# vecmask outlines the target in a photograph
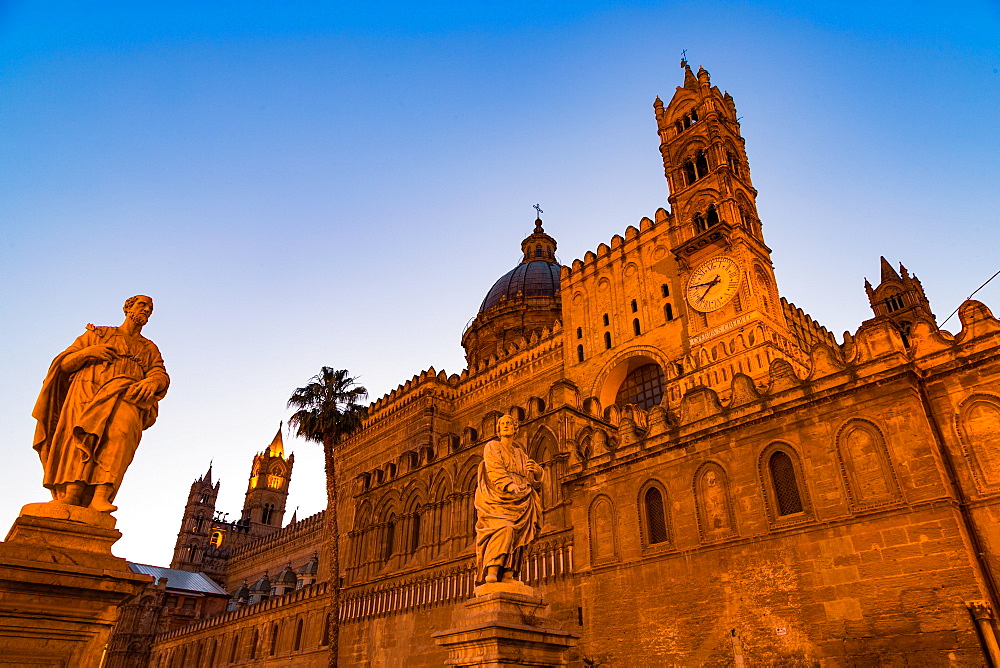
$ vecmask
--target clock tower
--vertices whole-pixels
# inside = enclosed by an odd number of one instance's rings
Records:
[[[708,385],[725,397],[735,373],[744,373],[761,382],[766,379],[772,359],[786,359],[800,376],[805,374],[808,356],[789,327],[786,315],[787,303],[779,297],[768,247],[764,243],[750,172],[733,97],[711,85],[709,74],[703,67],[695,74],[683,59],[684,81],[666,107],[658,97],[654,105],[671,208],[669,237],[687,313],[684,371],[687,386]]]

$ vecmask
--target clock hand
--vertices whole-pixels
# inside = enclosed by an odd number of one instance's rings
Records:
[[[701,298],[703,300],[707,294],[714,286],[721,281],[717,275],[707,286],[704,292],[702,293]]]

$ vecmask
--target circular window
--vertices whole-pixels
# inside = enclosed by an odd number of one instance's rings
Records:
[[[663,393],[664,376],[659,364],[651,363],[637,367],[628,373],[618,390],[615,400],[615,405],[622,406],[632,404],[646,410],[661,403]]]

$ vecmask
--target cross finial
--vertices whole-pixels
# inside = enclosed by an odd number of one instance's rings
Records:
[[[682,52],[681,67],[683,68],[687,63],[686,53],[686,49],[685,48]]]
[[[543,212],[543,211],[538,203],[536,203],[533,207],[536,211],[536,216],[538,219]]]

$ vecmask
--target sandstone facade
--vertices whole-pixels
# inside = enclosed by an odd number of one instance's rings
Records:
[[[763,234],[733,99],[683,63],[685,79],[669,103],[654,106],[672,210],[661,209],[565,267],[555,262],[555,243],[539,222],[522,244],[523,262],[494,286],[463,338],[469,366],[458,375],[427,369],[373,404],[366,425],[339,452],[339,517],[342,588],[341,666],[439,666],[447,657],[431,635],[462,625],[463,603],[472,595],[475,473],[500,411],[516,415],[527,454],[546,468],[543,535],[529,552],[525,580],[551,605],[546,616],[580,638],[570,657],[573,665],[983,665],[995,639],[1000,503],[1000,322],[978,301],[962,305],[957,335],[939,329],[918,279],[883,262],[880,283],[866,288],[874,316],[842,342],[779,293]],[[231,590],[267,567],[271,574],[320,550],[317,583],[157,636],[151,665],[322,665],[329,582],[320,519],[312,532],[291,525],[234,551],[221,576]]]

